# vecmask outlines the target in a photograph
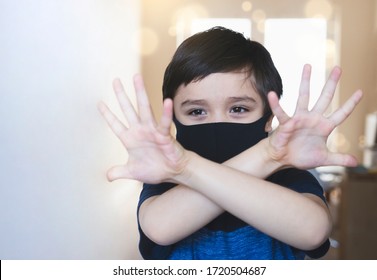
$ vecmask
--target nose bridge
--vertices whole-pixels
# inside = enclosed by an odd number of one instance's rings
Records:
[[[209,110],[210,118],[209,122],[227,122],[228,117],[227,110],[226,98],[220,94],[218,94],[219,90],[214,90],[210,93],[212,93],[210,101],[210,106]]]
[[[212,115],[212,119],[211,122],[226,122],[227,120],[227,115],[225,110],[220,106],[216,107]]]

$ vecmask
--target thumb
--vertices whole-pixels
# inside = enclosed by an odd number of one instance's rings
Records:
[[[108,170],[107,175],[107,177],[108,181],[112,182],[112,181],[120,179],[131,179],[131,176],[126,166],[124,165],[117,165],[119,166],[114,166]]]
[[[357,166],[358,162],[357,160],[354,156],[346,154],[336,153],[330,153],[326,162],[325,165],[345,166],[346,167],[353,167]]]

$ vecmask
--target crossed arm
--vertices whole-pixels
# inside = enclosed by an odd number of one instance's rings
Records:
[[[111,168],[108,173],[109,180],[128,178],[150,183],[169,181],[180,185],[159,196],[151,197],[144,202],[140,209],[139,216],[142,229],[155,242],[164,245],[173,243],[189,235],[212,220],[224,211],[229,212],[269,235],[297,248],[309,250],[319,245],[327,238],[331,228],[331,221],[326,207],[320,199],[311,194],[299,194],[264,180],[271,172],[290,166],[306,169],[324,165],[336,165],[353,166],[357,161],[349,155],[331,153],[326,146],[327,138],[332,131],[347,118],[361,98],[361,91],[356,91],[347,102],[327,118],[324,114],[333,97],[340,75],[340,68],[334,68],[313,110],[308,110],[310,74],[310,68],[307,64],[303,71],[296,110],[293,116],[289,117],[280,106],[276,94],[270,93],[268,97],[271,108],[280,125],[268,138],[221,165],[207,160],[182,148],[169,133],[172,120],[172,100],[165,100],[161,121],[157,123],[154,118],[140,76],[136,76],[134,80],[138,104],[138,114],[126,96],[119,80],[114,80],[114,89],[128,123],[128,128],[101,102],[99,108],[106,121],[128,151],[129,157],[125,165]],[[249,161],[250,157],[259,161]]]

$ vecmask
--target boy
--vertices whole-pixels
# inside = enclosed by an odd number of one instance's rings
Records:
[[[242,34],[223,28],[217,27],[190,37],[178,48],[166,70],[163,85],[164,107],[161,121],[157,124],[153,117],[141,78],[137,75],[134,80],[138,103],[138,113],[132,108],[118,79],[114,83],[114,89],[129,124],[127,129],[104,104],[100,104],[100,110],[114,132],[128,149],[129,157],[126,165],[112,168],[108,174],[109,180],[124,178],[136,179],[145,183],[139,200],[138,215],[140,235],[140,252],[145,259],[302,259],[306,256],[317,258],[325,254],[329,246],[328,237],[331,231],[332,223],[320,186],[310,173],[303,170],[323,165],[335,165],[353,166],[357,162],[352,156],[330,153],[326,146],[327,137],[352,111],[361,98],[361,92],[357,91],[342,107],[328,117],[323,116],[331,100],[340,76],[340,68],[334,68],[316,105],[308,112],[310,65],[304,67],[296,111],[292,117],[287,116],[278,103],[278,99],[282,93],[281,79],[267,50],[260,44],[244,38]],[[277,117],[280,126],[271,133],[271,123],[273,114]],[[173,118],[177,131],[176,140],[169,134]]]

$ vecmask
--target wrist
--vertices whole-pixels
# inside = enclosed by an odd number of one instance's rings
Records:
[[[224,163],[226,165],[233,168],[258,178],[264,179],[273,173],[285,167],[280,162],[275,160],[274,159],[270,151],[269,139],[265,138],[255,145],[246,150],[240,154],[229,160]]]
[[[266,169],[271,174],[282,169],[288,168],[288,166],[283,163],[275,158],[273,153],[273,149],[271,149],[269,136],[266,138],[262,140],[257,144],[259,148],[259,152],[262,163],[261,163]]]
[[[184,152],[184,159],[181,167],[179,171],[173,176],[172,181],[174,183],[185,185],[187,185],[194,171],[193,165],[194,167],[195,163],[195,157],[198,157],[198,155],[192,151],[186,150]]]

